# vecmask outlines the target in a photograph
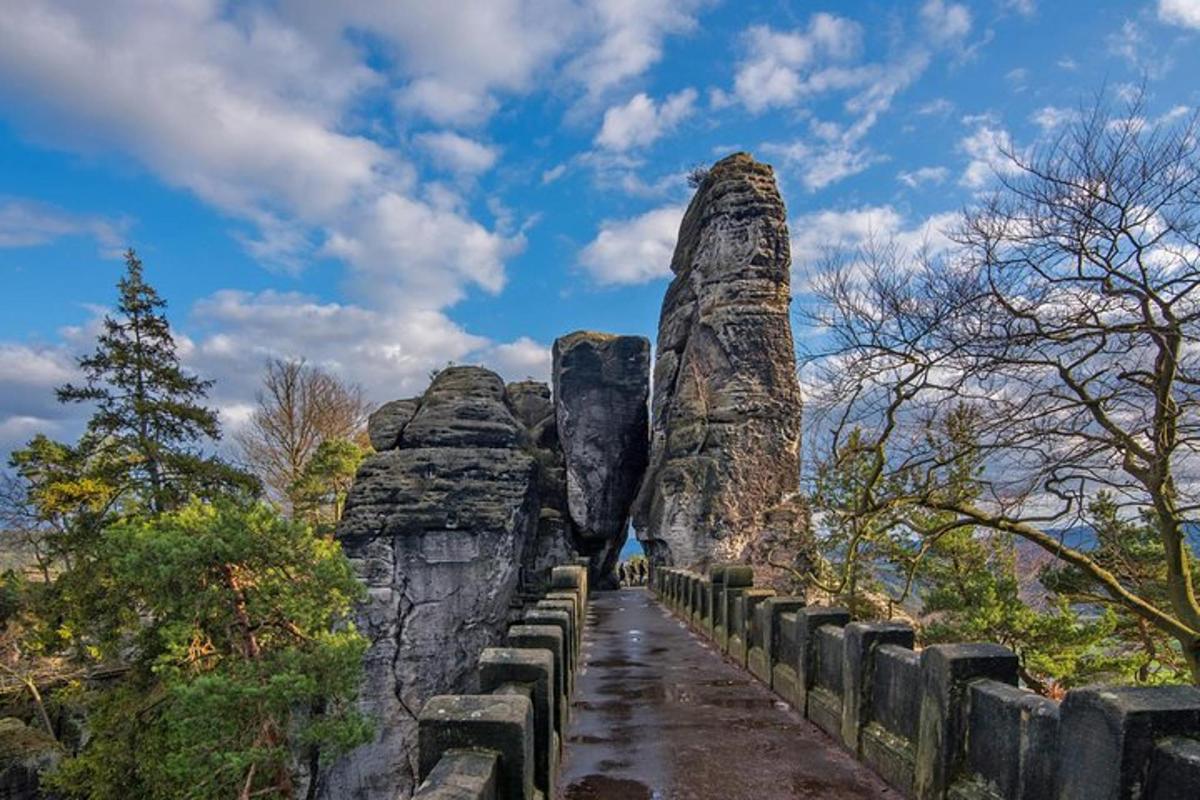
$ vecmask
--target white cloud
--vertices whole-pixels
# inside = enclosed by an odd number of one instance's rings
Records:
[[[496,163],[500,152],[497,147],[483,144],[475,140],[450,131],[420,133],[414,139],[419,146],[428,151],[437,163],[444,168],[457,173],[474,174],[489,170]]]
[[[24,444],[35,434],[41,432],[53,436],[77,432],[82,426],[82,410],[77,406],[64,406],[56,402],[54,389],[79,377],[70,349],[63,345],[0,343],[0,451],[5,453]]]
[[[1125,20],[1120,29],[1107,37],[1107,44],[1109,52],[1124,59],[1133,69],[1152,79],[1162,78],[1172,67],[1172,60],[1164,48],[1158,48],[1151,46],[1143,29],[1133,20]]]
[[[805,188],[810,191],[817,191],[839,181],[860,173],[884,159],[866,148],[857,146],[857,138],[839,136],[832,141],[795,141],[787,144],[765,143],[762,147],[763,151],[780,159],[788,170],[796,172]]]
[[[332,230],[321,251],[354,264],[351,287],[356,296],[373,305],[398,309],[426,306],[441,307],[460,300],[466,287],[473,285],[495,294],[505,283],[504,259],[523,247],[523,238],[505,238],[461,214],[446,203],[454,197],[437,197],[434,202],[422,202],[394,192],[378,197],[352,219]]]
[[[268,291],[257,293],[223,290],[195,303],[192,314],[194,333],[185,362],[202,375],[217,379],[215,399],[224,407],[242,402],[253,395],[268,357],[303,357],[344,377],[362,383],[376,399],[385,400],[414,393],[424,387],[429,371],[443,366],[450,361],[462,361],[489,344],[488,339],[470,334],[439,311],[413,310],[401,315],[348,304],[326,302],[298,293]]]
[[[586,30],[596,32],[594,44],[572,59],[567,66],[567,74],[584,87],[589,97],[596,98],[641,74],[661,59],[664,39],[669,35],[686,33],[697,28],[695,14],[709,4],[708,0],[591,0],[583,5],[583,16],[578,23]]]
[[[897,174],[897,179],[911,188],[916,188],[925,184],[939,185],[947,179],[949,171],[946,167],[938,166],[927,166],[911,171],[902,171]]]
[[[579,261],[596,283],[603,285],[637,284],[672,275],[670,266],[679,228],[686,207],[675,205],[655,209],[630,219],[605,221],[595,239],[582,249]]]
[[[894,243],[910,254],[926,249],[934,252],[947,250],[951,245],[947,233],[959,218],[958,213],[948,212],[934,215],[916,224],[909,224],[902,214],[890,205],[868,206],[845,210],[823,210],[793,217],[788,224],[792,232],[791,246],[794,268],[804,271],[816,265],[825,254],[838,252],[853,256],[853,251],[871,243]]]
[[[111,220],[102,216],[76,214],[54,206],[23,198],[0,198],[0,248],[28,247],[44,244],[62,237],[87,236],[94,239],[104,255],[111,256],[118,254],[123,248],[128,220]]]
[[[564,162],[542,172],[541,179],[542,184],[545,185],[552,183],[560,179],[567,172],[567,166]]]
[[[758,113],[774,107],[790,106],[811,95],[826,91],[861,86],[870,78],[866,73],[846,65],[860,55],[862,48],[862,29],[855,21],[827,13],[817,13],[810,18],[807,28],[788,31],[777,31],[765,25],[752,26],[743,36],[743,46],[747,56],[739,65],[735,76],[733,93],[749,111]]]
[[[954,104],[946,98],[937,98],[923,104],[916,109],[917,114],[925,116],[945,116],[954,110]]]
[[[926,0],[920,11],[920,16],[927,35],[934,41],[944,44],[960,42],[969,34],[971,27],[971,14],[964,4],[956,3],[948,3],[943,0]]]
[[[1158,15],[1161,20],[1167,23],[1191,28],[1200,29],[1200,0],[1158,0]]]
[[[639,93],[623,105],[611,107],[605,112],[601,128],[595,138],[596,145],[607,149],[621,151],[647,146],[676,128],[678,124],[692,114],[698,94],[694,88],[688,88],[664,98],[661,103],[657,103],[645,93]]]
[[[550,381],[551,361],[551,350],[549,346],[524,336],[511,342],[495,345],[481,351],[479,356],[482,363],[501,375],[508,381],[522,380],[527,378],[546,382]]]
[[[1078,115],[1075,110],[1067,108],[1051,106],[1045,106],[1034,112],[1030,118],[1036,125],[1046,132],[1052,131],[1076,119]]]
[[[982,189],[994,176],[1013,175],[1020,170],[1005,153],[1015,153],[1015,146],[1009,133],[988,121],[980,121],[973,132],[960,140],[959,149],[968,156],[969,162],[960,179],[960,184],[971,189]]]
[[[1037,8],[1037,4],[1036,0],[1003,0],[1003,7],[1014,11],[1023,16],[1029,17],[1035,15]]]

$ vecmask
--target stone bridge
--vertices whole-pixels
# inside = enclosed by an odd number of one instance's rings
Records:
[[[1058,704],[1018,688],[1016,656],[999,646],[970,644],[913,649],[913,631],[903,625],[854,623],[839,609],[816,608],[751,584],[771,578],[773,560],[801,567],[815,555],[800,487],[801,401],[789,313],[791,268],[786,211],[770,167],[739,153],[717,162],[702,178],[681,224],[653,352],[647,338],[576,331],[553,345],[551,383],[509,382],[482,367],[456,366],[439,371],[422,395],[386,403],[369,420],[374,454],[362,462],[336,534],[368,593],[354,621],[369,640],[359,707],[377,722],[375,739],[315,771],[308,794],[322,800],[475,799],[641,800],[914,797],[923,800],[1200,800],[1200,690],[1190,687],[1072,691]],[[616,569],[631,521],[648,559]],[[650,569],[650,588],[614,589],[620,583],[644,583]],[[715,565],[704,575],[673,568]]]
[[[419,716],[419,800],[733,800],[907,798],[926,800],[1192,800],[1200,797],[1200,690],[1193,687],[1084,688],[1070,691],[1059,704],[1017,686],[1017,656],[995,644],[950,644],[913,650],[913,630],[905,624],[852,622],[844,610],[818,607],[753,586],[753,570],[745,565],[724,565],[704,575],[665,567],[654,571],[650,591],[635,588],[589,594],[585,568],[555,567],[550,592],[516,612],[504,647],[484,649],[478,668],[479,693],[430,698]]]

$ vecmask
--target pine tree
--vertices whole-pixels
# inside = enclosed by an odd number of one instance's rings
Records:
[[[192,494],[207,495],[254,489],[255,481],[216,458],[202,454],[200,444],[220,438],[220,427],[216,413],[202,404],[212,383],[187,373],[180,364],[175,340],[164,312],[166,303],[144,279],[142,263],[131,248],[125,253],[126,273],[119,283],[117,314],[106,316],[95,352],[78,360],[86,382],[81,386],[68,384],[58,389],[58,399],[65,403],[95,403],[96,409],[88,425],[89,438],[101,448],[117,455],[104,460],[112,466],[111,483],[139,495],[149,510],[158,513],[178,506]]]

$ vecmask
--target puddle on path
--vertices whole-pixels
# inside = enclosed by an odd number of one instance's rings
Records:
[[[603,775],[588,775],[570,784],[565,791],[564,800],[653,800],[653,795],[650,789],[643,784],[633,780],[614,778]]]

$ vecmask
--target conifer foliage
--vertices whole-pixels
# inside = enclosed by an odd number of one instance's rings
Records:
[[[93,403],[96,409],[87,427],[91,440],[109,454],[110,482],[138,492],[148,508],[157,513],[180,506],[192,494],[206,496],[228,490],[254,490],[255,479],[200,451],[202,442],[221,438],[217,413],[202,404],[212,383],[189,374],[181,367],[176,344],[164,311],[166,303],[144,279],[143,264],[132,249],[125,253],[126,273],[118,284],[119,296],[116,315],[106,316],[95,352],[78,360],[86,381],[81,385],[66,384],[57,391],[61,403]]]

